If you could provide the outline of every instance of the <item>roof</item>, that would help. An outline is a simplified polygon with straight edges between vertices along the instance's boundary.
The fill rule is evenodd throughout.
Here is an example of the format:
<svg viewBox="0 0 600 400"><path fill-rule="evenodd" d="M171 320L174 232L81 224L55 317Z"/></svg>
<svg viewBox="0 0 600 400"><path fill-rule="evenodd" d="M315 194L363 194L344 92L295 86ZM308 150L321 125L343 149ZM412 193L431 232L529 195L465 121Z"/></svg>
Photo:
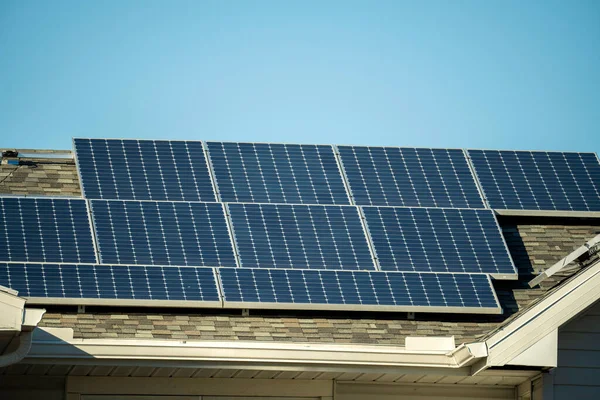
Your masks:
<svg viewBox="0 0 600 400"><path fill-rule="evenodd" d="M479 315L416 314L412 320L407 313L387 313L276 311L252 311L248 317L230 310L150 308L112 308L89 307L82 313L73 308L49 306L39 326L47 327L73 328L75 338L121 338L197 340L270 341L371 344L404 346L406 336L455 336L457 343L473 342L501 326L549 291L553 290L576 271L564 272L554 275L539 288L531 289L526 284L534 275L548 268L600 231L600 219L544 217L500 217L499 221L519 274L517 281L496 281L494 285L504 312L500 315L489 316ZM80 196L79 180L73 159L44 158L40 153L39 158L30 159L18 166L0 165L0 194Z"/></svg>

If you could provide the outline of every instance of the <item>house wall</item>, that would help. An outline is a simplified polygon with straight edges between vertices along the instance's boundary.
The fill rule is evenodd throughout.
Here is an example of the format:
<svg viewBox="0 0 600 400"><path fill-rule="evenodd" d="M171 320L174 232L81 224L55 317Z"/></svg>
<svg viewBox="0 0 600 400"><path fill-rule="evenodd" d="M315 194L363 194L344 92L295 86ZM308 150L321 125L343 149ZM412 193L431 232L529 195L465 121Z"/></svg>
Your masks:
<svg viewBox="0 0 600 400"><path fill-rule="evenodd" d="M558 367L545 377L546 381L544 393L544 400L560 400L564 399L571 400L600 399L600 301L588 309L578 317L559 329L558 350Z"/></svg>
<svg viewBox="0 0 600 400"><path fill-rule="evenodd" d="M401 399L406 400L451 399L488 400L503 399L516 399L516 388L504 386L466 385L387 384L328 381L254 379L150 378L75 377L27 376L6 376L0 376L0 399L13 400L190 400L360 400L366 399L375 400Z"/></svg>
<svg viewBox="0 0 600 400"><path fill-rule="evenodd" d="M5 375L0 377L0 399L5 400L63 400L65 397L65 385L66 381L65 377L35 376L17 376Z"/></svg>

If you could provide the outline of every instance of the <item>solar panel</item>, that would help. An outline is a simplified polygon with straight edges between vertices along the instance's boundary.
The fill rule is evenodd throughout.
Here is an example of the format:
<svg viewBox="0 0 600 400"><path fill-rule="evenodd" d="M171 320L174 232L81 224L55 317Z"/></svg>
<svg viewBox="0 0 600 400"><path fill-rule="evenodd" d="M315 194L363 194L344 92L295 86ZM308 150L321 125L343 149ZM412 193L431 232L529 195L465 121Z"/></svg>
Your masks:
<svg viewBox="0 0 600 400"><path fill-rule="evenodd" d="M93 263L97 262L86 204L84 200L76 199L22 198L0 198L0 261L65 262L72 262Z"/></svg>
<svg viewBox="0 0 600 400"><path fill-rule="evenodd" d="M465 156L462 150L383 147L337 146L355 204L360 205L467 208L483 208L484 204Z"/></svg>
<svg viewBox="0 0 600 400"><path fill-rule="evenodd" d="M488 276L481 274L444 274L350 271L300 270L271 269L220 268L219 273L222 286L225 307L252 308L306 308L307 306L329 310L342 309L388 311L461 312L464 313L500 313L501 310Z"/></svg>
<svg viewBox="0 0 600 400"><path fill-rule="evenodd" d="M155 200L186 201L212 201L216 200L202 144L198 141L132 140L110 139L74 139L75 151L84 197L90 199Z"/></svg>
<svg viewBox="0 0 600 400"><path fill-rule="evenodd" d="M8 286L18 291L20 296L36 298L71 299L118 299L120 304L124 304L122 300L160 300L194 302L210 302L204 306L220 305L220 299L214 268L204 268L151 266L96 265L19 263L0 263L0 285ZM90 303L85 301L77 301L81 304Z"/></svg>
<svg viewBox="0 0 600 400"><path fill-rule="evenodd" d="M222 204L215 203L165 202L104 200L91 200L91 208L99 254L101 263L112 264L203 266L237 266Z"/></svg>
<svg viewBox="0 0 600 400"><path fill-rule="evenodd" d="M489 273L498 278L517 278L517 272L513 264L496 220L491 210L477 209L397 208L395 207L362 207L381 270L390 271L445 272Z"/></svg>
<svg viewBox="0 0 600 400"><path fill-rule="evenodd" d="M235 235L235 239L242 267L276 268L343 269L353 270L362 269L374 269L374 263L357 208L353 206L322 206L258 204L241 204L229 203L228 207Z"/></svg>
<svg viewBox="0 0 600 400"><path fill-rule="evenodd" d="M594 153L563 153L559 152L521 151L469 150L468 153L472 161L476 174L491 208L496 209L529 210L600 211L600 163Z"/></svg>
<svg viewBox="0 0 600 400"><path fill-rule="evenodd" d="M315 204L349 204L349 199L332 146L319 145L270 144L207 142L207 145L221 200L225 202L278 203Z"/></svg>

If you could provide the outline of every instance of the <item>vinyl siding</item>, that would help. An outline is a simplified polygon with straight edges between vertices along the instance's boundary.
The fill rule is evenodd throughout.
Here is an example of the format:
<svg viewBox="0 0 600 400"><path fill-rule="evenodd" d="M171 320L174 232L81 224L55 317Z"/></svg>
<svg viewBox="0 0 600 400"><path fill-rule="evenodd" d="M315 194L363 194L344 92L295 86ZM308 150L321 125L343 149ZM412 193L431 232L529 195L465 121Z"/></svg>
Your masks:
<svg viewBox="0 0 600 400"><path fill-rule="evenodd" d="M553 372L553 400L571 400L600 399L600 303L596 303L579 317L560 328L558 343L558 366Z"/></svg>

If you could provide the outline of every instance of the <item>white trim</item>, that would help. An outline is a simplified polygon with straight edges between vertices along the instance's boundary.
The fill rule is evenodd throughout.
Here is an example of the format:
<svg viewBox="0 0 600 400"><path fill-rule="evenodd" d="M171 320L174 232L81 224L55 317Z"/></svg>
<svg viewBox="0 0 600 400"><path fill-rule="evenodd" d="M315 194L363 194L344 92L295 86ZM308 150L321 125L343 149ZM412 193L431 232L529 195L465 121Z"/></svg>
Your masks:
<svg viewBox="0 0 600 400"><path fill-rule="evenodd" d="M485 363L476 367L480 370L492 366L503 366L510 363L513 359L531 347L600 299L600 260L575 276L570 280L505 326L493 333L485 341L488 348L489 354ZM538 365L542 367L551 367L551 365Z"/></svg>
<svg viewBox="0 0 600 400"><path fill-rule="evenodd" d="M580 211L558 210L531 210L509 209L492 209L496 214L500 216L536 217L552 217L575 218L600 218L600 211Z"/></svg>
<svg viewBox="0 0 600 400"><path fill-rule="evenodd" d="M83 364L138 365L147 363L154 365L179 365L188 367L249 368L255 369L260 368L277 370L305 368L314 371L338 371L385 372L428 368L427 373L446 374L467 376L469 372L468 365L487 355L484 344L463 345L449 352L445 350L431 351L410 351L401 347L347 344L243 342L244 341L189 341L181 342L161 340L101 339L71 339L67 334L57 338L57 331L40 328L41 332L34 339L34 344L27 358L27 363L46 362Z"/></svg>

